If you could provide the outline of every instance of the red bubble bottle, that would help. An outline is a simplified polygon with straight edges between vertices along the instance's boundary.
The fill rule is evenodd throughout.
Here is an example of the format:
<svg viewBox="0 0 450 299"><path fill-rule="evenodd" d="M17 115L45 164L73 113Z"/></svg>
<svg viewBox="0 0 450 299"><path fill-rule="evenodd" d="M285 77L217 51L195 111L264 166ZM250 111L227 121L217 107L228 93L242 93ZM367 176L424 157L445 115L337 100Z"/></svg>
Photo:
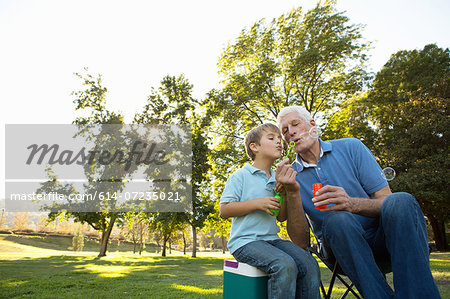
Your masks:
<svg viewBox="0 0 450 299"><path fill-rule="evenodd" d="M316 192L320 189L322 188L322 184L320 183L315 183L317 184L313 184L313 197L315 197ZM323 205L321 206L317 206L314 208L318 209L322 209L327 208L327 205Z"/></svg>

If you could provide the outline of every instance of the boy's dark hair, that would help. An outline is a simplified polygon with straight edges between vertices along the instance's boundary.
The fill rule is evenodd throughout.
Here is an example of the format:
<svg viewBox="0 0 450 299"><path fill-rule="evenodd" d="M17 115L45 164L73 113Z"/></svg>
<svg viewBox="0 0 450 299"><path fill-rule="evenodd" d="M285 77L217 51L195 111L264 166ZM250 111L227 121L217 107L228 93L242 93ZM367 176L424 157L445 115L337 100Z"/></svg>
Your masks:
<svg viewBox="0 0 450 299"><path fill-rule="evenodd" d="M244 139L245 149L248 156L251 160L255 160L255 155L251 149L250 150L250 145L251 143L255 143L260 146L260 142L262 135L263 131L272 131L278 133L276 134L280 134L280 130L279 129L276 125L268 123L265 123L254 128L247 133Z"/></svg>

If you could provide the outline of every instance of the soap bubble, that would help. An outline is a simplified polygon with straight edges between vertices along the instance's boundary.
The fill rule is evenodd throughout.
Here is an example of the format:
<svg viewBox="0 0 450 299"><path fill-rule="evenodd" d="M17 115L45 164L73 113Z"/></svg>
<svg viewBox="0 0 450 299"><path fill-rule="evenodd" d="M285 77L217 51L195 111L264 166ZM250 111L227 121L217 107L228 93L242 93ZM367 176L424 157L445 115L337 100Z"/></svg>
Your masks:
<svg viewBox="0 0 450 299"><path fill-rule="evenodd" d="M310 138L315 139L319 138L320 134L320 129L316 126L314 126L310 128L308 132L304 132L299 134L297 143L301 143L306 141L310 139Z"/></svg>
<svg viewBox="0 0 450 299"><path fill-rule="evenodd" d="M394 179L396 175L396 173L394 169L390 167L387 167L383 169L381 175L388 181L390 181Z"/></svg>
<svg viewBox="0 0 450 299"><path fill-rule="evenodd" d="M314 126L310 128L309 132L309 136L314 139L319 138L320 134L320 128L316 126Z"/></svg>

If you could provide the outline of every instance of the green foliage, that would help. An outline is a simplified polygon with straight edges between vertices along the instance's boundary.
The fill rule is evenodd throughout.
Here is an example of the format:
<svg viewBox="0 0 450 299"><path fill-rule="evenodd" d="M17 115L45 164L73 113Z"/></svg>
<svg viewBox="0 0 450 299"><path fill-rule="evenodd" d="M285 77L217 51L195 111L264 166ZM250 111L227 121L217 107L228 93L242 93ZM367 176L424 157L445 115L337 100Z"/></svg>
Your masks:
<svg viewBox="0 0 450 299"><path fill-rule="evenodd" d="M107 88L102 86L102 76L98 75L96 78L88 73L88 68L84 68L85 74L76 73L74 74L83 81L83 85L86 89L72 92L75 97L74 104L76 105L75 110L82 110L91 115L77 118L74 123L79 125L92 123L99 124L119 124L123 123L123 116L114 112L107 110L106 105L106 98Z"/></svg>
<svg viewBox="0 0 450 299"><path fill-rule="evenodd" d="M136 253L138 250L141 255L144 248L146 240L147 240L149 235L148 226L148 218L146 213L142 212L133 212L129 211L129 212L123 214L121 218L117 219L117 224L121 229L121 234L129 241L133 242L133 253ZM136 248L139 243L139 250Z"/></svg>
<svg viewBox="0 0 450 299"><path fill-rule="evenodd" d="M208 163L208 156L210 151L208 147L208 138L206 134L212 118L207 109L205 109L207 102L201 102L192 97L192 93L193 85L182 75L177 77L173 76L167 76L162 79L161 84L158 90L152 89L146 105L141 113L135 115L134 122L141 124L171 124L186 125L190 127L192 131L192 213L156 213L151 216L154 229L161 231L164 235L166 240L171 236L166 234L171 233L180 226L183 221L189 223L192 227L194 232L198 228L204 227L206 218L213 210L213 204L210 200L209 194L205 190L207 187L207 174L210 167ZM161 224L156 224L160 221L168 221L173 223Z"/></svg>
<svg viewBox="0 0 450 299"><path fill-rule="evenodd" d="M367 96L367 92L363 93L356 93L353 97L348 99L341 107L340 110L333 114L322 131L321 138L325 140L329 140L350 137L354 137L359 139L370 148L372 149L377 139L377 134L374 129L373 125L368 117L370 107L366 104Z"/></svg>
<svg viewBox="0 0 450 299"><path fill-rule="evenodd" d="M393 186L396 190L402 187L407 189L417 197L426 214L438 218L442 221L450 221L450 204L448 200L450 194L446 185L450 178L447 170L450 166L449 143L449 115L448 108L450 94L449 90L450 76L450 59L449 50L439 48L435 45L426 45L423 50L400 51L393 56L375 78L373 91L368 98L368 102L371 107L372 117L379 135L377 153L399 173L398 180L393 182Z"/></svg>
<svg viewBox="0 0 450 299"><path fill-rule="evenodd" d="M161 86L156 90L152 88L146 104L144 107L142 112L135 115L134 122L140 124L190 124L196 108L198 108L199 102L193 98L192 93L193 86L183 74L177 77L168 75L163 78L161 82Z"/></svg>
<svg viewBox="0 0 450 299"><path fill-rule="evenodd" d="M106 107L106 102L105 98L107 90L102 84L101 75L96 78L89 74L83 74L75 73L83 82L85 89L71 93L75 96L76 110L81 110L89 115L76 118L74 122L79 128L79 134L87 136L87 140L93 141L98 147L97 149L105 148L112 149L118 149L124 146L125 143L121 136L111 136L104 127L98 135L90 131L90 125L115 124L123 124L123 116L119 114L109 111ZM90 203L86 202L70 202L67 204L56 204L47 208L51 211L48 216L50 222L58 218L73 218L75 222L87 223L96 230L102 233L99 256L104 256L106 253L109 236L116 220L120 215L116 212L111 212L114 208L115 200ZM84 175L88 181L84 186L83 194L92 194L99 192L109 192L112 194L121 190L124 187L123 178L126 174L122 172L116 167L112 165L107 165L100 167L95 164L86 163L84 166ZM55 192L67 196L78 192L71 184L61 184L56 175L50 167L46 169L48 178L47 182L42 183L38 191L47 193ZM86 212L94 210L98 212ZM95 207L87 205L97 205Z"/></svg>
<svg viewBox="0 0 450 299"><path fill-rule="evenodd" d="M72 239L72 245L73 249L75 252L79 252L83 250L84 244L84 236L82 232L80 227L76 232Z"/></svg>
<svg viewBox="0 0 450 299"><path fill-rule="evenodd" d="M152 231L159 232L163 237L163 245L162 256L166 256L166 244L169 239L173 233L179 230L183 229L185 221L186 221L186 217L184 213L168 212L155 212L153 213L148 213L149 229Z"/></svg>
<svg viewBox="0 0 450 299"><path fill-rule="evenodd" d="M336 12L333 1L327 1L323 5L319 3L315 8L305 13L299 7L267 24L264 20L258 21L248 29L244 29L236 41L225 48L218 63L220 73L223 77L229 110L224 118L228 120L228 124L236 123L246 131L266 120L274 120L282 107L295 104L302 105L314 115L320 112L324 115L337 108L339 104L362 88L369 77L364 68L364 63L368 57L364 54L369 46L361 41L361 25L348 25L348 18L341 13Z"/></svg>

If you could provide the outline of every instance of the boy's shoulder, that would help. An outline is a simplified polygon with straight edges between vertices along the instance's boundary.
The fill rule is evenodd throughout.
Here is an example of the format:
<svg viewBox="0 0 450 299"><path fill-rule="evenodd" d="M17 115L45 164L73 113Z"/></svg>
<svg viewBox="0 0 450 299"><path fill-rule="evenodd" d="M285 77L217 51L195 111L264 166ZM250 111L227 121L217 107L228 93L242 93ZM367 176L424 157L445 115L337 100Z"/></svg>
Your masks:
<svg viewBox="0 0 450 299"><path fill-rule="evenodd" d="M232 173L229 177L227 181L229 184L244 183L248 182L252 182L254 178L255 178L259 176L254 174L258 173L262 171L249 164L245 164L244 166L238 169Z"/></svg>
<svg viewBox="0 0 450 299"><path fill-rule="evenodd" d="M252 172L251 168L253 167L248 164L245 164L244 166L238 169L231 174L230 178L241 178L250 175Z"/></svg>

